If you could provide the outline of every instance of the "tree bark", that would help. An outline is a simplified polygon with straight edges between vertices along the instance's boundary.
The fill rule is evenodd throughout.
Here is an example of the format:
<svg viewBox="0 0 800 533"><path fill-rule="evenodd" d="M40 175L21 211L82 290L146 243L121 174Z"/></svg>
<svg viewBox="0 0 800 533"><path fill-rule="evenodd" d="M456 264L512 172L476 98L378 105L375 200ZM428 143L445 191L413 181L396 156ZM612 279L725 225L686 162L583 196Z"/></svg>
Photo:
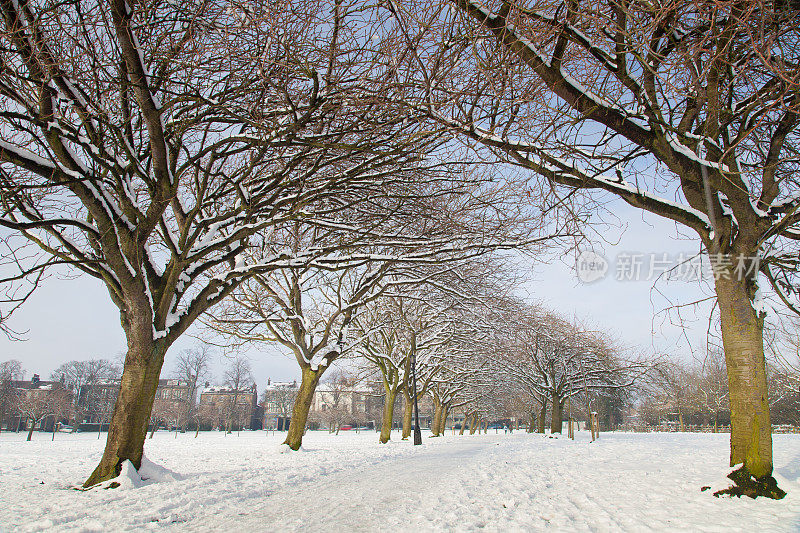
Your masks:
<svg viewBox="0 0 800 533"><path fill-rule="evenodd" d="M168 346L154 340L152 321L147 319L141 320L140 314L134 313L139 320L134 332L131 327L125 327L128 340L128 348L119 392L109 427L106 446L99 464L84 484L85 488L115 477L119 474L123 462L129 459L137 470L141 465L144 443L166 350Z"/></svg>
<svg viewBox="0 0 800 533"><path fill-rule="evenodd" d="M730 466L741 464L755 479L772 475L772 442L765 359L763 345L763 317L752 307L756 288L754 281L738 280L732 273L729 280L721 276L714 282L720 311L722 333L730 395L731 423L731 445Z"/></svg>
<svg viewBox="0 0 800 533"><path fill-rule="evenodd" d="M553 391L552 396L552 407L551 430L551 434L556 433L562 433L562 408L561 399L557 393Z"/></svg>
<svg viewBox="0 0 800 533"><path fill-rule="evenodd" d="M35 422L32 418L31 421L29 429L27 436L26 441L31 441L32 439L32 435L34 430Z"/></svg>
<svg viewBox="0 0 800 533"><path fill-rule="evenodd" d="M302 439L315 391L322 374L320 370L314 371L308 366L302 367L302 376L300 388L298 390L286 439L283 443L288 445L293 450L298 450L302 444Z"/></svg>
<svg viewBox="0 0 800 533"><path fill-rule="evenodd" d="M470 423L470 435L474 435L478 428L478 417L477 413L474 413L471 418Z"/></svg>
<svg viewBox="0 0 800 533"><path fill-rule="evenodd" d="M434 416L433 421L431 425L432 436L436 437L439 436L438 430L439 430L440 423L442 412L442 407L441 403L434 399L435 408L434 411Z"/></svg>
<svg viewBox="0 0 800 533"><path fill-rule="evenodd" d="M386 394L386 399L384 407L381 431L379 442L383 444L387 443L390 439L393 420L394 407L397 391L387 387Z"/></svg>
<svg viewBox="0 0 800 533"><path fill-rule="evenodd" d="M402 432L402 440L406 440L411 435L412 431L413 401L410 394L407 389L403 391L404 401L403 425Z"/></svg>
<svg viewBox="0 0 800 533"><path fill-rule="evenodd" d="M443 404L441 410L439 421L439 425L437 433L440 436L444 435L446 431L447 418L449 414L449 409L448 405Z"/></svg>

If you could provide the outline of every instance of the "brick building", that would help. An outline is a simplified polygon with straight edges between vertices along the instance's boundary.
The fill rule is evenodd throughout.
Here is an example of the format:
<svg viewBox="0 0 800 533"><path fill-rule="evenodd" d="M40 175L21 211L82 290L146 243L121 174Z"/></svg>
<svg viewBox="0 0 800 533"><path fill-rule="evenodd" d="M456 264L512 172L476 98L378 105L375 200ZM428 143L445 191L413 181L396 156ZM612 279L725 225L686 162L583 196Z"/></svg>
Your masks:
<svg viewBox="0 0 800 533"><path fill-rule="evenodd" d="M203 427L210 428L233 430L242 429L261 429L263 424L262 415L262 410L258 403L257 387L255 384L245 389L236 390L232 388L223 386L209 386L202 391L198 408Z"/></svg>

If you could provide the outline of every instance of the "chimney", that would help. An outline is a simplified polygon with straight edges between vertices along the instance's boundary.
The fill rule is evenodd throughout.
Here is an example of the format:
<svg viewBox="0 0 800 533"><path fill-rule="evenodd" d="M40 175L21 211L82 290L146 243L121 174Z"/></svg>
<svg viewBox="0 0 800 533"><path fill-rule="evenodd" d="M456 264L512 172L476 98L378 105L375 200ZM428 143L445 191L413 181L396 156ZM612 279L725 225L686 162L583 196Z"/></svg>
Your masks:
<svg viewBox="0 0 800 533"><path fill-rule="evenodd" d="M39 383L40 379L40 377L38 374L34 374L31 381L35 384Z"/></svg>

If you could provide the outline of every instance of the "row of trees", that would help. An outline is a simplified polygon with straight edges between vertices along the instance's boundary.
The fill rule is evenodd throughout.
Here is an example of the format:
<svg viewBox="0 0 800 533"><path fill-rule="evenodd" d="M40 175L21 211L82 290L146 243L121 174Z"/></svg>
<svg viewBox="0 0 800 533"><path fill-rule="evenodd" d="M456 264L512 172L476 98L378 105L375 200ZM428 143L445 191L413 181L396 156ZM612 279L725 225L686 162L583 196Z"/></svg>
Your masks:
<svg viewBox="0 0 800 533"><path fill-rule="evenodd" d="M0 158L5 266L19 270L8 276L7 318L40 282L44 269L63 263L104 283L120 313L129 348L104 456L86 486L114 477L126 459L138 467L159 374L169 347L201 316L238 339L278 341L294 353L303 375L287 444L298 447L310 400L325 369L356 343L349 334L357 309L379 295L409 288L463 261L501 248L525 246L543 237L564 237L604 209L583 191L600 191L692 230L710 256L724 258L714 275L732 407L731 466L741 465L741 479L758 479L760 492L773 497L771 430L758 275L789 309L794 309L798 206L795 150L797 126L797 13L788 3L724 1L687 2L654 7L650 2L566 2L446 0L363 3L351 0L246 6L226 1L144 5L123 0L94 4L3 0L0 96L3 102ZM523 173L519 181L480 165L476 161L513 164ZM304 311L310 299L326 303L328 310L317 318ZM446 405L452 390L431 380L437 398ZM533 344L535 353L554 350L541 335ZM462 358L469 344L450 354Z"/></svg>
<svg viewBox="0 0 800 533"><path fill-rule="evenodd" d="M700 363L690 363L674 360L658 361L637 391L635 407L639 414L641 423L654 426L666 423L673 424L681 431L688 425L711 426L715 432L722 426L729 426L731 422L728 379L725 370L724 355L718 350L713 350ZM767 380L773 424L800 426L800 391L797 386L799 375L797 370L782 363L776 357L767 363L768 375Z"/></svg>

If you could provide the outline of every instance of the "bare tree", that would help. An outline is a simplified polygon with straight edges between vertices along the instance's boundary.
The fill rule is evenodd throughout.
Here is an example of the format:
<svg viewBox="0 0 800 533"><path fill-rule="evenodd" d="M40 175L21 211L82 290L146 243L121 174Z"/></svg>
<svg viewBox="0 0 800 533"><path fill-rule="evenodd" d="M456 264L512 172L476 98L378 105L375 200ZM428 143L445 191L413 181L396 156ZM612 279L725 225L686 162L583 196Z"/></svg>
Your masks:
<svg viewBox="0 0 800 533"><path fill-rule="evenodd" d="M702 374L699 387L703 405L704 408L711 413L713 420L714 432L717 432L721 417L725 415L729 416L729 399L728 384L725 366L724 354L717 350L710 351L703 363Z"/></svg>
<svg viewBox="0 0 800 533"><path fill-rule="evenodd" d="M678 431L685 431L685 420L687 413L696 409L700 401L699 380L698 373L685 365L675 361L665 360L654 366L652 382L659 396L658 402L676 419Z"/></svg>
<svg viewBox="0 0 800 533"><path fill-rule="evenodd" d="M428 390L435 365L427 364L432 351L447 342L454 316L446 314L453 308L445 303L437 300L434 287L414 289L408 288L399 295L386 296L375 301L358 318L357 325L364 339L357 349L357 354L378 371L384 392L384 408L381 418L380 443L387 443L390 439L396 401L401 393L405 399L403 438L408 438L406 432L410 433L412 397L410 382L412 356L415 360L418 373L418 382L422 387L422 394Z"/></svg>
<svg viewBox="0 0 800 533"><path fill-rule="evenodd" d="M344 423L350 421L354 412L353 397L354 387L357 381L350 374L340 369L334 369L327 377L318 393L320 406L315 415L326 424L329 432L338 434L341 427Z"/></svg>
<svg viewBox="0 0 800 533"><path fill-rule="evenodd" d="M94 359L85 361L70 361L61 365L51 373L50 379L54 381L61 380L66 388L71 392L74 403L72 413L74 431L87 415L94 414L98 408L97 404L100 400L99 396L99 383L119 378L120 369L110 361L105 359Z"/></svg>
<svg viewBox="0 0 800 533"><path fill-rule="evenodd" d="M249 360L241 356L236 356L230 362L224 374L225 385L229 388L230 392L226 398L225 410L226 426L226 432L231 434L231 423L236 424L236 428L241 428L245 415L244 416L241 403L244 393L249 392L253 384L253 380L251 366ZM248 405L249 409L246 414L248 418L252 413L252 405Z"/></svg>
<svg viewBox="0 0 800 533"><path fill-rule="evenodd" d="M17 396L14 386L13 381L21 380L24 374L21 362L17 360L11 360L0 363L0 430L3 423L15 411L15 407Z"/></svg>
<svg viewBox="0 0 800 533"><path fill-rule="evenodd" d="M588 404L591 391L600 394L631 387L650 366L638 361L626 361L596 332L588 332L553 313L541 307L529 305L523 302L507 300L504 305L498 306L494 319L499 326L509 330L498 342L499 354L492 362L494 368L519 384L533 402L539 403L543 411L545 397L551 404L551 433L561 433L564 406L574 397L583 395ZM544 415L540 410L540 426Z"/></svg>
<svg viewBox="0 0 800 533"><path fill-rule="evenodd" d="M198 384L204 383L210 375L209 366L211 355L210 349L207 344L202 344L192 349L188 349L181 351L178 355L173 373L174 377L186 383L188 388L187 396L185 400L184 414L183 419L185 423L196 418Z"/></svg>
<svg viewBox="0 0 800 533"><path fill-rule="evenodd" d="M54 427L57 423L60 416L69 416L71 404L71 394L61 386L58 381L38 388L26 389L20 389L16 391L17 396L15 404L15 409L18 415L28 422L28 434L26 440L30 442L35 426L50 418Z"/></svg>

